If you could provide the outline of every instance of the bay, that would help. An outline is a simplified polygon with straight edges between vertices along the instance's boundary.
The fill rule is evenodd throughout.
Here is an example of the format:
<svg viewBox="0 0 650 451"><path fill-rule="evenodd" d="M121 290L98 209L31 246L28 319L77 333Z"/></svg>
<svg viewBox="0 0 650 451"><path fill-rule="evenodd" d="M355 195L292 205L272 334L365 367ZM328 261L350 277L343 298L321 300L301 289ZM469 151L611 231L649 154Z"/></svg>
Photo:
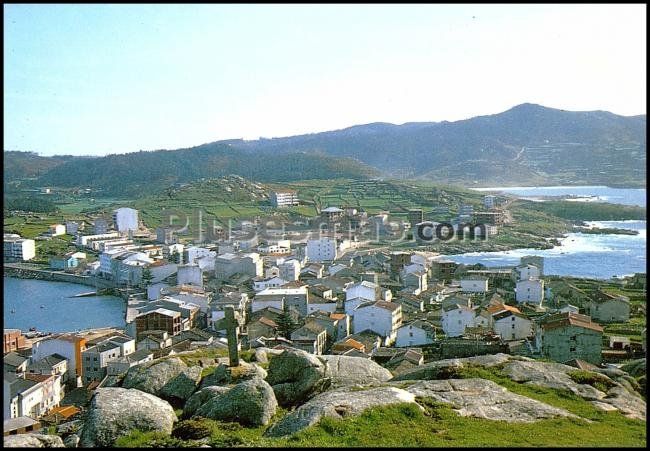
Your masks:
<svg viewBox="0 0 650 451"><path fill-rule="evenodd" d="M509 266L517 265L522 256L533 255L544 257L544 272L548 275L583 277L607 280L615 276L620 277L646 271L646 221L591 221L589 225L602 228L607 227L634 230L638 231L639 235L594 234L570 233L560 241L560 246L545 250L533 249L520 249L497 252L477 252L453 255L446 255L438 257L465 264L482 264L488 267Z"/></svg>
<svg viewBox="0 0 650 451"><path fill-rule="evenodd" d="M38 331L47 332L63 332L111 326L118 327L125 327L125 300L115 296L95 296L74 298L70 296L82 293L92 291L92 287L71 283L4 277L3 296L4 311L3 318L5 328L17 328L25 332L34 326Z"/></svg>

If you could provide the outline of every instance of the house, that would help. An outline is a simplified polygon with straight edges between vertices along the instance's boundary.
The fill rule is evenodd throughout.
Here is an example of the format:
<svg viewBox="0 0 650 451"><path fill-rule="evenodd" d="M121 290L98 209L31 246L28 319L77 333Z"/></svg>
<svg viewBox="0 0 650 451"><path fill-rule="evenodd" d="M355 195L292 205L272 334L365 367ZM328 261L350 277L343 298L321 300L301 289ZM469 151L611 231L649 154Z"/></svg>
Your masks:
<svg viewBox="0 0 650 451"><path fill-rule="evenodd" d="M63 384L67 383L68 379L68 359L58 354L52 354L36 362L29 364L26 369L26 372L34 374L49 375L60 376Z"/></svg>
<svg viewBox="0 0 650 451"><path fill-rule="evenodd" d="M339 340L346 337L350 334L350 317L343 313L330 313L330 317L337 320L337 328L338 326L337 336Z"/></svg>
<svg viewBox="0 0 650 451"><path fill-rule="evenodd" d="M63 391L61 385L61 378L57 376L24 373L23 377L9 376L5 375L3 383L3 390L4 394L3 399L5 419L16 418L22 416L27 416L37 419L54 407L58 406L63 395Z"/></svg>
<svg viewBox="0 0 650 451"><path fill-rule="evenodd" d="M206 314L212 301L212 294L206 291L202 288L198 286L179 284L176 286L163 286L159 291L159 295L155 299L160 299L166 297L170 297L186 304L187 305L194 305L198 306L201 312Z"/></svg>
<svg viewBox="0 0 650 451"><path fill-rule="evenodd" d="M628 297L620 295L613 295L599 290L592 294L586 306L586 310L591 317L595 320L602 323L617 322L627 322L630 318L630 302Z"/></svg>
<svg viewBox="0 0 650 451"><path fill-rule="evenodd" d="M355 298L346 299L344 302L344 310L346 315L353 317L356 309L359 305L364 304L370 302L374 302L373 299L366 298L362 297L353 297Z"/></svg>
<svg viewBox="0 0 650 451"><path fill-rule="evenodd" d="M594 364L600 364L602 359L601 355L603 328L598 324L593 322L589 316L577 314L568 312L551 315L540 321L540 329L541 335L538 339L542 354L546 357L561 363L574 359L579 359Z"/></svg>
<svg viewBox="0 0 650 451"><path fill-rule="evenodd" d="M475 312L470 306L455 304L443 308L441 320L441 325L444 332L447 337L457 337L463 335L466 327L474 327L475 323Z"/></svg>
<svg viewBox="0 0 650 451"><path fill-rule="evenodd" d="M116 358L116 359L108 361L106 368L106 372L108 376L118 376L126 373L133 366L142 364L154 360L154 352L150 349L144 348L136 351L130 354Z"/></svg>
<svg viewBox="0 0 650 451"><path fill-rule="evenodd" d="M521 340L533 336L533 325L531 320L522 314L508 310L504 310L493 315L493 331L497 334L504 340Z"/></svg>
<svg viewBox="0 0 650 451"><path fill-rule="evenodd" d="M248 323L247 328L249 343L261 337L267 337L265 338L276 337L280 333L278 324L274 320L269 318L265 316L252 320Z"/></svg>
<svg viewBox="0 0 650 451"><path fill-rule="evenodd" d="M299 261L295 259L288 259L278 263L277 266L279 271L278 276L283 279L287 281L293 281L298 280L300 275L301 265Z"/></svg>
<svg viewBox="0 0 650 451"><path fill-rule="evenodd" d="M520 265L515 268L514 274L516 275L517 281L529 280L530 279L536 280L541 277L541 273L540 269L536 266L531 264L527 264L523 265Z"/></svg>
<svg viewBox="0 0 650 451"><path fill-rule="evenodd" d="M302 316L306 316L308 312L307 306L309 301L309 294L306 285L298 288L268 288L257 293L253 299L252 304L252 312L271 306L283 310L286 306L287 308L294 307Z"/></svg>
<svg viewBox="0 0 650 451"><path fill-rule="evenodd" d="M423 270L419 269L411 272L407 272L405 267L405 270L401 274L401 279L403 286L415 289L419 292L426 291L428 287L427 282L427 272ZM418 264L413 266L419 266Z"/></svg>
<svg viewBox="0 0 650 451"><path fill-rule="evenodd" d="M138 334L138 339L136 346L137 351L144 350L149 350L157 352L172 346L172 340L167 331L161 330L147 330ZM154 352L154 358L157 358L157 354Z"/></svg>
<svg viewBox="0 0 650 451"><path fill-rule="evenodd" d="M365 330L370 330L384 337L386 345L390 345L395 341L397 329L402 325L402 306L396 303L383 301L370 302L361 304L354 310L353 323L353 329L355 332Z"/></svg>
<svg viewBox="0 0 650 451"><path fill-rule="evenodd" d="M422 365L424 362L424 356L421 349L417 348L408 348L410 349L401 350L392 357L384 366L391 371L392 374L397 375L401 374L415 367Z"/></svg>
<svg viewBox="0 0 650 451"><path fill-rule="evenodd" d="M304 324L304 326L296 330L291 333L291 340L296 348L304 350L307 352L318 355L323 354L327 340L327 333L325 327L313 322Z"/></svg>
<svg viewBox="0 0 650 451"><path fill-rule="evenodd" d="M81 378L83 374L83 367L81 357L82 352L85 351L87 340L80 336L72 334L58 334L36 342L32 346L32 362L37 362L48 356L57 354L67 359L67 363L68 381L76 386L81 382Z"/></svg>
<svg viewBox="0 0 650 451"><path fill-rule="evenodd" d="M6 354L10 352L27 347L26 346L25 338L20 329L3 329L3 353Z"/></svg>
<svg viewBox="0 0 650 451"><path fill-rule="evenodd" d="M269 277L271 278L258 279L253 281L253 289L257 292L263 291L267 288L278 288L287 283L289 281L279 277Z"/></svg>
<svg viewBox="0 0 650 451"><path fill-rule="evenodd" d="M75 268L79 266L79 262L77 258L72 255L75 253L66 253L68 254L51 257L49 260L50 268L56 270L60 270L64 271Z"/></svg>
<svg viewBox="0 0 650 451"><path fill-rule="evenodd" d="M464 293L486 293L488 290L488 279L483 277L474 277L472 278L461 278L460 283L461 291Z"/></svg>
<svg viewBox="0 0 650 451"><path fill-rule="evenodd" d="M436 328L430 322L418 319L407 324L403 324L397 331L395 343L395 347L404 347L419 346L433 343L436 339Z"/></svg>
<svg viewBox="0 0 650 451"><path fill-rule="evenodd" d="M365 345L358 341L348 337L338 341L333 345L331 349L331 353L335 355L340 354L345 354L352 349L365 354Z"/></svg>
<svg viewBox="0 0 650 451"><path fill-rule="evenodd" d="M310 239L307 241L306 254L308 261L313 262L317 262L332 261L337 259L339 255L339 247L336 238L329 238L325 237L318 239Z"/></svg>
<svg viewBox="0 0 650 451"><path fill-rule="evenodd" d="M149 330L164 330L171 336L175 335L181 332L182 328L181 319L181 313L160 307L151 311L140 313L135 317L136 327L136 336L140 339L140 333Z"/></svg>
<svg viewBox="0 0 650 451"><path fill-rule="evenodd" d="M366 281L359 282L348 285L345 289L346 301L356 298L362 298L367 299L373 301L378 301L380 298L380 287L376 284L372 282Z"/></svg>
<svg viewBox="0 0 650 451"><path fill-rule="evenodd" d="M179 299L168 296L164 296L159 299L150 302L141 307L138 308L139 315L156 310L160 308L170 311L180 313L180 328L179 332L183 330L188 330L197 326L199 322L199 316L201 316L200 308L198 305L191 303L187 303ZM136 333L137 331L137 317L136 315ZM156 327L156 329L160 329L160 327Z"/></svg>
<svg viewBox="0 0 650 451"><path fill-rule="evenodd" d="M237 254L231 253L227 253L217 256L215 259L214 265L215 277L218 279L226 279L237 273L246 274L252 277L261 277L263 274L263 261L258 253Z"/></svg>
<svg viewBox="0 0 650 451"><path fill-rule="evenodd" d="M178 265L177 270L177 285L190 285L194 286L203 287L203 272L198 264L188 264L186 265Z"/></svg>
<svg viewBox="0 0 650 451"><path fill-rule="evenodd" d="M52 237L66 234L66 226L62 224L53 224L49 226L47 234Z"/></svg>
<svg viewBox="0 0 650 451"><path fill-rule="evenodd" d="M215 323L225 318L225 306L232 306L237 314L239 314L244 321L246 321L249 302L248 294L238 291L226 291L217 294L208 311L207 322L207 327L213 329Z"/></svg>
<svg viewBox="0 0 650 451"><path fill-rule="evenodd" d="M326 331L327 345L329 346L340 338L338 334L339 330L338 324L339 320L332 317L330 313L323 311L319 311L309 315L305 320L305 325L314 324L318 325L319 328L324 328Z"/></svg>
<svg viewBox="0 0 650 451"><path fill-rule="evenodd" d="M279 207L283 207L299 205L299 202L296 190L284 189L280 191L271 191L269 195L269 199L272 205L277 208Z"/></svg>
<svg viewBox="0 0 650 451"><path fill-rule="evenodd" d="M113 211L113 221L117 230L121 233L126 233L130 231L137 231L139 227L138 218L138 211L134 209L130 208L126 208L122 207L124 208L119 208Z"/></svg>
<svg viewBox="0 0 650 451"><path fill-rule="evenodd" d="M109 341L107 341L88 348L82 353L83 369L83 375L84 381L87 385L92 381L100 381L108 374L106 369L109 361L114 360L120 357L120 346L116 343Z"/></svg>
<svg viewBox="0 0 650 451"><path fill-rule="evenodd" d="M365 354L372 355L376 350L382 346L385 346L385 339L379 334L371 330L367 329L355 333L348 336L345 340L349 339L357 342L363 344Z"/></svg>
<svg viewBox="0 0 650 451"><path fill-rule="evenodd" d="M319 263L309 263L301 270L299 276L299 280L304 281L312 280L317 279L322 279L324 271L324 266Z"/></svg>
<svg viewBox="0 0 650 451"><path fill-rule="evenodd" d="M516 283L515 294L516 292L516 301L519 303L524 303L537 305L541 305L544 298L544 280L536 279L528 279L526 280L521 280Z"/></svg>
<svg viewBox="0 0 650 451"><path fill-rule="evenodd" d="M3 360L3 366L4 372L12 373L17 374L21 374L26 371L30 361L30 359L15 352L11 352L4 355Z"/></svg>
<svg viewBox="0 0 650 451"><path fill-rule="evenodd" d="M24 239L15 234L4 234L3 249L4 261L10 262L13 261L25 261L33 259L36 255L35 248L35 241L31 239Z"/></svg>

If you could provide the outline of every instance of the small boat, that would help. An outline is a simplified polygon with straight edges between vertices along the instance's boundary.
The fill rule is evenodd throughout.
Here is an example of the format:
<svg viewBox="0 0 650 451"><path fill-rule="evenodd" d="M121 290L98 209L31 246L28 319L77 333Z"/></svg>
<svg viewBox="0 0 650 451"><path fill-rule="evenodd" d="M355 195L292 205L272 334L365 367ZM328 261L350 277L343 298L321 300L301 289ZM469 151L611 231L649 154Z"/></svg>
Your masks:
<svg viewBox="0 0 650 451"><path fill-rule="evenodd" d="M31 331L36 331L36 327L32 327L28 330Z"/></svg>
<svg viewBox="0 0 650 451"><path fill-rule="evenodd" d="M12 314L15 313L15 309L11 309L11 312Z"/></svg>
<svg viewBox="0 0 650 451"><path fill-rule="evenodd" d="M46 307L43 305L40 306L41 310L42 309Z"/></svg>

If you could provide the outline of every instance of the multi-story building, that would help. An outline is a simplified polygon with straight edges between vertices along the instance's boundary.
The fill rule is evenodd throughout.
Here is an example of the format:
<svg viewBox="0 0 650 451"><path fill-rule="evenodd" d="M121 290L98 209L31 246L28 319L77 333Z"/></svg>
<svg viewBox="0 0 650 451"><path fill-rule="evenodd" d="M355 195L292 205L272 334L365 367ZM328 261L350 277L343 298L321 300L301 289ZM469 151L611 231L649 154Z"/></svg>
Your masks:
<svg viewBox="0 0 650 451"><path fill-rule="evenodd" d="M601 291L597 291L591 295L586 307L588 314L595 320L602 323L617 322L627 322L630 318L630 302L628 297L620 295L613 295Z"/></svg>
<svg viewBox="0 0 650 451"><path fill-rule="evenodd" d="M125 207L114 210L113 215L113 220L115 224L116 229L121 233L125 233L131 231L137 231L139 227L138 220L138 211L134 209L130 208L123 208Z"/></svg>
<svg viewBox="0 0 650 451"><path fill-rule="evenodd" d="M154 310L138 314L135 319L136 325L136 336L139 337L140 333L149 330L160 330L165 331L171 336L177 335L182 329L182 322L181 313L177 311L174 311L161 307Z"/></svg>
<svg viewBox="0 0 650 451"><path fill-rule="evenodd" d="M299 203L297 192L293 190L286 189L281 191L272 191L269 196L271 203L274 207L281 207L298 205Z"/></svg>
<svg viewBox="0 0 650 451"><path fill-rule="evenodd" d="M415 226L415 225L424 221L424 217L423 210L421 209L409 209L407 215L407 221L410 223L411 227Z"/></svg>
<svg viewBox="0 0 650 451"><path fill-rule="evenodd" d="M328 238L324 237L319 239L308 239L306 247L306 254L308 261L315 262L333 261L337 259L339 255L339 247L336 238Z"/></svg>
<svg viewBox="0 0 650 451"><path fill-rule="evenodd" d="M69 380L76 383L83 374L83 368L81 358L81 353L86 349L87 339L73 334L60 334L35 342L32 346L32 361L37 362L46 357L54 354L58 354L68 359L68 366Z"/></svg>
<svg viewBox="0 0 650 451"><path fill-rule="evenodd" d="M307 306L309 301L309 293L306 285L298 288L268 288L261 291L256 294L252 301L252 312L263 309L269 306L281 309L288 308L293 308L303 316L306 316L308 312Z"/></svg>
<svg viewBox="0 0 650 451"><path fill-rule="evenodd" d="M521 280L517 282L515 290L516 294L516 301L519 303L523 303L541 305L544 298L544 280L531 278L527 280Z"/></svg>
<svg viewBox="0 0 650 451"><path fill-rule="evenodd" d="M33 259L36 255L35 250L35 241L31 239L25 239L15 234L4 234L4 261L25 261Z"/></svg>
<svg viewBox="0 0 650 451"><path fill-rule="evenodd" d="M25 347L25 338L22 334L20 329L3 329L3 344L4 354L18 350Z"/></svg>
<svg viewBox="0 0 650 451"><path fill-rule="evenodd" d="M544 356L561 363L576 359L580 359L596 365L602 362L602 341L603 329L599 324L592 322L589 316L569 312L553 315L542 320L537 337L537 344Z"/></svg>
<svg viewBox="0 0 650 451"><path fill-rule="evenodd" d="M496 205L496 196L492 195L485 195L484 198L484 207L487 209L491 209L495 207Z"/></svg>
<svg viewBox="0 0 650 451"><path fill-rule="evenodd" d="M384 345L388 346L395 342L397 331L402 326L402 309L401 305L396 303L383 301L378 301L361 304L354 310L353 325L353 331L356 333L366 330L370 330L380 335L384 338Z"/></svg>
<svg viewBox="0 0 650 451"><path fill-rule="evenodd" d="M402 326L397 330L395 346L400 347L404 347L419 346L433 343L436 338L436 329L430 322L421 320L416 320Z"/></svg>
<svg viewBox="0 0 650 451"><path fill-rule="evenodd" d="M214 265L215 277L219 279L225 279L237 273L246 274L255 277L261 277L263 273L263 261L258 253L239 254L234 254L228 253L216 257Z"/></svg>
<svg viewBox="0 0 650 451"><path fill-rule="evenodd" d="M51 225L50 225L47 232L49 236L57 236L64 235L66 232L66 226L62 224L53 224Z"/></svg>
<svg viewBox="0 0 650 451"><path fill-rule="evenodd" d="M297 281L300 275L301 266L299 261L295 259L287 259L277 265L278 269L278 276L283 279L289 281Z"/></svg>

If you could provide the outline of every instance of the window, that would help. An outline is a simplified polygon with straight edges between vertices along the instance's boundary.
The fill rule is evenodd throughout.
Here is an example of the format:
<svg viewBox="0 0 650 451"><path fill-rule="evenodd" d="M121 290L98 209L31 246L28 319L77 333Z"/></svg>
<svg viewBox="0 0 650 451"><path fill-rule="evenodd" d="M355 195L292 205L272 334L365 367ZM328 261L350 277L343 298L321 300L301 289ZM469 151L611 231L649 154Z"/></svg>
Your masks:
<svg viewBox="0 0 650 451"><path fill-rule="evenodd" d="M575 352L576 350L576 348L574 347L570 347L569 350L571 352Z"/></svg>

